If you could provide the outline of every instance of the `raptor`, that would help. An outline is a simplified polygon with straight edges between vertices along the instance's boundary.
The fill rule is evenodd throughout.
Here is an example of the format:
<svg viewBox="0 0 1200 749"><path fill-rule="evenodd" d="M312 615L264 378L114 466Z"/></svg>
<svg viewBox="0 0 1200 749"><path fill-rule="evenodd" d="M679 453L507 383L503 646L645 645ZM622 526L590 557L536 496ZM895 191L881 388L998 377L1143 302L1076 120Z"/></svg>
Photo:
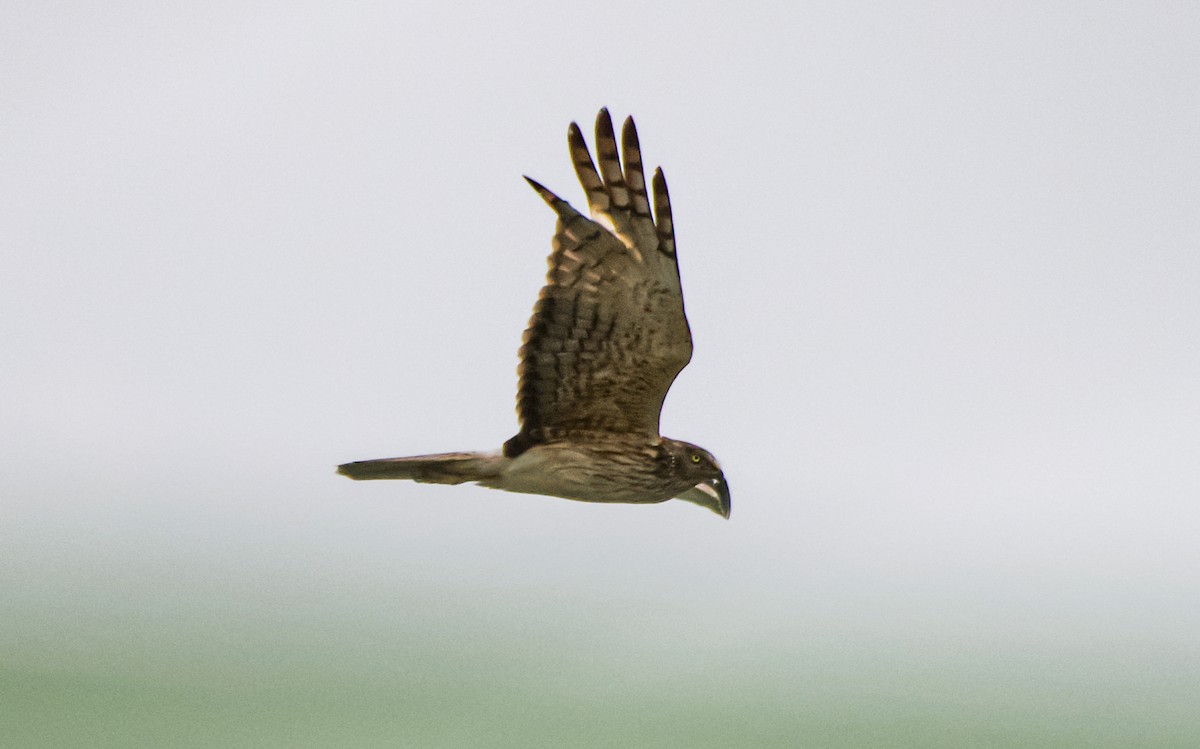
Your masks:
<svg viewBox="0 0 1200 749"><path fill-rule="evenodd" d="M631 117L624 121L619 148L610 114L602 108L594 129L597 157L594 162L579 126L571 123L567 140L575 171L587 197L590 219L533 179L526 180L558 216L548 273L519 350L517 409L521 429L497 451L450 453L359 461L340 465L337 472L356 480L401 479L444 484L477 483L485 487L590 502L643 504L677 498L697 504L728 518L731 506L729 489L720 465L710 452L687 442L660 436L661 407L672 382L691 359L693 345L683 303L669 195L662 169L655 170L648 195L637 130Z"/></svg>

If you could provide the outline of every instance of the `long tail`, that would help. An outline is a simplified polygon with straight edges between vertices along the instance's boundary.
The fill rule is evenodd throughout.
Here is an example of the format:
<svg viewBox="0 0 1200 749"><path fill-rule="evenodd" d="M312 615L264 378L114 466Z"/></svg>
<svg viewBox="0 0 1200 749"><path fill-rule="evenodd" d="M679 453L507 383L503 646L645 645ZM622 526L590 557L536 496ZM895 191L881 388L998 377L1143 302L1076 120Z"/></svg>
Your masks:
<svg viewBox="0 0 1200 749"><path fill-rule="evenodd" d="M425 483L458 484L470 481L477 481L498 476L503 467L512 460L498 453L462 452L360 461L340 465L336 472L355 480L406 479Z"/></svg>

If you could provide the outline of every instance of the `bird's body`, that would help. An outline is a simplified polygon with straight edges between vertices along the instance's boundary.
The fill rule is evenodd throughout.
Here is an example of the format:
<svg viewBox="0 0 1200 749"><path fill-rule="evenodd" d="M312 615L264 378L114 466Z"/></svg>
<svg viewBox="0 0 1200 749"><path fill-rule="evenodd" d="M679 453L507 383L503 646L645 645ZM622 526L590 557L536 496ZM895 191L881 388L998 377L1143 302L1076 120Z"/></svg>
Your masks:
<svg viewBox="0 0 1200 749"><path fill-rule="evenodd" d="M483 486L519 493L538 494L582 501L637 504L663 502L692 489L696 480L681 469L698 447L670 439L644 440L614 438L607 435L596 435L591 439L577 437L571 439L540 443L511 458L498 452L450 453L364 461L339 466L339 472L357 480L390 479L408 479L423 483L455 484L473 481Z"/></svg>
<svg viewBox="0 0 1200 749"><path fill-rule="evenodd" d="M623 166L609 114L602 109L596 127L599 172L576 125L572 123L568 137L572 160L588 198L591 220L533 180L528 181L559 216L546 282L539 296L520 351L518 402L521 430L496 453L454 453L355 462L339 466L339 472L355 479L407 479L423 482L453 484L474 481L486 487L592 502L653 503L681 497L729 517L729 494L721 469L709 452L688 443L661 437L658 430L662 404L670 385L691 358L692 344L680 287L670 203L661 169L654 174L653 216L642 170L640 148L632 118L626 121L622 134Z"/></svg>

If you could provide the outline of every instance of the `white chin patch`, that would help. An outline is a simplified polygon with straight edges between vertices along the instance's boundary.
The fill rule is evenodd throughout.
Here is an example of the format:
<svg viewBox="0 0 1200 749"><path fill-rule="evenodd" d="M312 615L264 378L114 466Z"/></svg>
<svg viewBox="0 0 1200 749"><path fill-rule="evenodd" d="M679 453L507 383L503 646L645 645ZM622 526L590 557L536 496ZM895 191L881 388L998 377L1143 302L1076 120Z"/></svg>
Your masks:
<svg viewBox="0 0 1200 749"><path fill-rule="evenodd" d="M698 490L710 497L714 501L719 499L719 493L714 487L707 483L700 483L695 486L693 490Z"/></svg>

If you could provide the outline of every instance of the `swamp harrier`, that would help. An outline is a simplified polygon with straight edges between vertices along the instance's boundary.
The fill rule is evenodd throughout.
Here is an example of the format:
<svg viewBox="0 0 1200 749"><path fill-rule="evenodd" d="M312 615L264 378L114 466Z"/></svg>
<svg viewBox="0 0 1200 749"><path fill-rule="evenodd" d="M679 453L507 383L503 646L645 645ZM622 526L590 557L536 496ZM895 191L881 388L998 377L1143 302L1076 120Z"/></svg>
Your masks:
<svg viewBox="0 0 1200 749"><path fill-rule="evenodd" d="M597 170L579 127L573 122L568 131L569 152L588 201L590 220L535 180L525 178L559 217L545 286L541 290L519 352L517 409L521 430L494 453L468 452L360 461L339 465L338 472L353 479L404 479L449 485L472 481L486 487L590 502L655 503L678 497L729 517L731 496L719 463L706 449L659 435L660 410L670 385L692 356L692 341L684 310L667 184L660 168L653 173L653 216L633 118L624 121L620 154L608 110L600 110L596 125Z"/></svg>

